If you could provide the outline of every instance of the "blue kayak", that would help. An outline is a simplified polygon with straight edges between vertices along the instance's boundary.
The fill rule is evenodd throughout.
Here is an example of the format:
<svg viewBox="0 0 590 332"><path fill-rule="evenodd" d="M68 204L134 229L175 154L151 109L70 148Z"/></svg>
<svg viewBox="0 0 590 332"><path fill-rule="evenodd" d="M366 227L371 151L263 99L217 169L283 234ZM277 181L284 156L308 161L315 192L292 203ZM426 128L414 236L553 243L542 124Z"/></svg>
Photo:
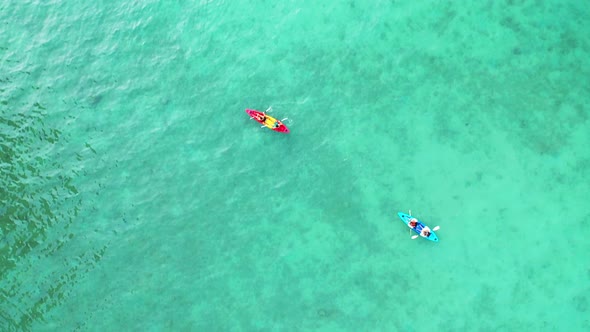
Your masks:
<svg viewBox="0 0 590 332"><path fill-rule="evenodd" d="M411 218L415 218L419 221L417 221L417 226L414 228L410 228L419 235L424 227L426 227L426 225L414 216L411 216L407 214L398 211L398 215L401 219L406 225L408 228L409 226L409 222ZM430 231L430 235L427 237L419 236L426 239L436 242L440 241L432 229Z"/></svg>

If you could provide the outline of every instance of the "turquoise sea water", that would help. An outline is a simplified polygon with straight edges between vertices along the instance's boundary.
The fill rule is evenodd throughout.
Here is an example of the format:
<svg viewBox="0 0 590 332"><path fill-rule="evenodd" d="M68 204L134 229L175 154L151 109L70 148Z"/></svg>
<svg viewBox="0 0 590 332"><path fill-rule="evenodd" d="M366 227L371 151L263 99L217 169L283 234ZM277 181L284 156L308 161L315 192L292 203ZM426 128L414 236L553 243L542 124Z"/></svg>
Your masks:
<svg viewBox="0 0 590 332"><path fill-rule="evenodd" d="M309 1L76 2L4 1L0 10L0 331L581 331L590 329L590 207L588 203L590 179L590 4L586 1L505 1L468 3L444 1ZM395 213L408 210L431 226L440 225L439 243L413 240ZM286 136L260 127L243 112L247 107L262 110L268 107L292 129Z"/></svg>

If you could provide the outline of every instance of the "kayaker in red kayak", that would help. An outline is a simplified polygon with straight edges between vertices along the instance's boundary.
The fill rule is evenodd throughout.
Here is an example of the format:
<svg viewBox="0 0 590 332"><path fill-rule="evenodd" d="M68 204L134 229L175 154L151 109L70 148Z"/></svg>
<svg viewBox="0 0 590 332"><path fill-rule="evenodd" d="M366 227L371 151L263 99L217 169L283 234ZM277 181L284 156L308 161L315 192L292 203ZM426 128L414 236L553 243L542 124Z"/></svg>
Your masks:
<svg viewBox="0 0 590 332"><path fill-rule="evenodd" d="M263 112L257 115L257 120L261 122L265 122L266 118L266 114Z"/></svg>
<svg viewBox="0 0 590 332"><path fill-rule="evenodd" d="M258 120L263 123L266 121L266 112L270 111L271 109L272 111L272 107L269 107L266 111L262 112L260 113L262 114L258 114L257 119Z"/></svg>

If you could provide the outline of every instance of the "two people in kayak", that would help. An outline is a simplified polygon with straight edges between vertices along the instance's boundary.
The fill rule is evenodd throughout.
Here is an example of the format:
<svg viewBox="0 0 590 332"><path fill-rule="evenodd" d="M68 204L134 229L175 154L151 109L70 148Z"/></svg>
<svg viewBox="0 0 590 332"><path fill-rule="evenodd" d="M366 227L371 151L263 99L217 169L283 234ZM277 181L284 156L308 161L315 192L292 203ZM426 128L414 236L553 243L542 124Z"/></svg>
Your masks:
<svg viewBox="0 0 590 332"><path fill-rule="evenodd" d="M263 112L256 114L256 119L260 122L264 124L267 118L265 113ZM276 120L273 124L271 128L274 129L275 129L281 126L281 125L280 121Z"/></svg>
<svg viewBox="0 0 590 332"><path fill-rule="evenodd" d="M431 233L431 232L428 226L424 226L420 232L420 235L423 237L429 237ZM418 221L417 218L413 218L413 217L409 220L408 225L409 227L415 230L418 225Z"/></svg>

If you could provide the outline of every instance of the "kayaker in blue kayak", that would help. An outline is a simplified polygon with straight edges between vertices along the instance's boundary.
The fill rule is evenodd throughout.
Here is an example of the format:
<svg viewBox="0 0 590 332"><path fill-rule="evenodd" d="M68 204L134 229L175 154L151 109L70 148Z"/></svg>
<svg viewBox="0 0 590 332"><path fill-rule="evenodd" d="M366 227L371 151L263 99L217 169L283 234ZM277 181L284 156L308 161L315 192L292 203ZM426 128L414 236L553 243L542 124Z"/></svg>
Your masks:
<svg viewBox="0 0 590 332"><path fill-rule="evenodd" d="M425 237L429 237L431 233L431 232L428 226L425 226L422 230L420 234L421 236Z"/></svg>
<svg viewBox="0 0 590 332"><path fill-rule="evenodd" d="M418 221L416 218L411 218L408 223L408 226L411 228L416 228Z"/></svg>

